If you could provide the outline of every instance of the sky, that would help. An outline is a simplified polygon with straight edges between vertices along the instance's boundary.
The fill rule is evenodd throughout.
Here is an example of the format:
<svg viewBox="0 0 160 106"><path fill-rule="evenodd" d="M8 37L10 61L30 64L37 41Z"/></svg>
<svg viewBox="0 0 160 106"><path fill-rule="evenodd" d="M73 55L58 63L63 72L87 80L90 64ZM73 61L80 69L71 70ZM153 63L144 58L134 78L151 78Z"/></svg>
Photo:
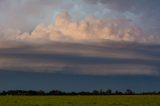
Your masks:
<svg viewBox="0 0 160 106"><path fill-rule="evenodd" d="M56 89L70 91L92 90L99 89L108 89L119 90L132 89L136 91L156 91L160 90L160 86L158 83L160 80L160 23L160 15L159 10L160 0L77 0L9 0L0 0L0 86L0 90L11 89L38 89L47 90Z"/></svg>

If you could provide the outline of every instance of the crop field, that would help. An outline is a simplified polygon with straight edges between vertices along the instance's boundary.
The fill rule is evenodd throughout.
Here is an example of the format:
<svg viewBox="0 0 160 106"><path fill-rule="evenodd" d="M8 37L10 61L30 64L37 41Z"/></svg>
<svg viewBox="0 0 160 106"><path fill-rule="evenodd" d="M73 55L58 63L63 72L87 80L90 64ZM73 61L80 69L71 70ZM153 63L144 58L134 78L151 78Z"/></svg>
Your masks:
<svg viewBox="0 0 160 106"><path fill-rule="evenodd" d="M152 96L0 96L0 106L160 106L160 96L154 96L150 95Z"/></svg>

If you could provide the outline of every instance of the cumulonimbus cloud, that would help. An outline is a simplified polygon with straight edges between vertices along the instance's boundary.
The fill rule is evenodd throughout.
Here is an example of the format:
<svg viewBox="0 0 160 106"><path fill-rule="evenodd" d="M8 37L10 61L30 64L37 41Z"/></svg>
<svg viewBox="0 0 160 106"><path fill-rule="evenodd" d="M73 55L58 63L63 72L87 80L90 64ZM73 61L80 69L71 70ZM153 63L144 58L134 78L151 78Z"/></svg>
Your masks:
<svg viewBox="0 0 160 106"><path fill-rule="evenodd" d="M99 19L95 17L87 17L82 20L74 20L68 12L63 12L57 15L55 22L51 24L46 26L42 24L38 25L31 33L18 30L9 29L5 28L0 28L1 37L0 42L0 70L36 71L41 72L68 72L81 74L98 75L159 75L159 51L159 45L153 45L153 46L149 43L159 43L160 38L155 36L147 35L145 33L142 29L135 25L131 22L127 20L113 19ZM151 46L147 46L146 47L146 43ZM144 42L145 44L139 44ZM139 42L137 44L134 42Z"/></svg>
<svg viewBox="0 0 160 106"><path fill-rule="evenodd" d="M131 42L150 43L157 43L160 39L160 37L158 36L146 35L144 31L142 29L135 25L131 22L127 20L117 19L112 19L108 20L104 19L99 19L95 17L89 16L82 20L78 21L77 21L73 19L72 18L68 12L61 12L56 18L55 22L51 24L46 26L42 24L38 25L33 32L29 33L28 32L24 33L23 33L18 30L12 30L6 29L8 30L1 30L2 35L3 35L1 40L13 40L29 42L39 42L39 43L51 41L56 41L65 42L63 41L72 42L82 42L80 43L87 42L102 42L107 40L118 41Z"/></svg>

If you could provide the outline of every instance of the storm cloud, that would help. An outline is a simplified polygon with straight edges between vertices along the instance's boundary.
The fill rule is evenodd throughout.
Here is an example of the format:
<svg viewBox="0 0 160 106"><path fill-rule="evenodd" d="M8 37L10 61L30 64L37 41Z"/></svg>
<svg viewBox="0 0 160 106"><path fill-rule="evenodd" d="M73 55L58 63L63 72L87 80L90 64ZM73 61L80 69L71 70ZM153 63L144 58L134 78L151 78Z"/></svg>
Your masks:
<svg viewBox="0 0 160 106"><path fill-rule="evenodd" d="M160 25L159 21L160 17L159 10L159 0L141 0L137 1L133 0L75 0L77 1L69 0L29 0L0 0L0 66L0 70L23 71L48 72L57 73L70 73L96 75L159 75L160 66L160 35L159 37L160 29Z"/></svg>
<svg viewBox="0 0 160 106"><path fill-rule="evenodd" d="M24 44L23 46L18 46L20 47L14 48L17 46L1 48L0 51L0 58L1 56L0 64L0 68L1 70L24 71L45 72L58 73L73 73L77 74L98 75L159 75L160 56L159 53L160 51L156 48L159 48L159 46L154 45L150 47L144 45L140 45L136 47L138 45L126 46L128 44L121 44L114 43L115 47L113 47L113 43L111 44L103 44L98 46L96 45L89 45L67 43L51 43L53 44L49 44L41 46L37 45L38 46L32 46Z"/></svg>

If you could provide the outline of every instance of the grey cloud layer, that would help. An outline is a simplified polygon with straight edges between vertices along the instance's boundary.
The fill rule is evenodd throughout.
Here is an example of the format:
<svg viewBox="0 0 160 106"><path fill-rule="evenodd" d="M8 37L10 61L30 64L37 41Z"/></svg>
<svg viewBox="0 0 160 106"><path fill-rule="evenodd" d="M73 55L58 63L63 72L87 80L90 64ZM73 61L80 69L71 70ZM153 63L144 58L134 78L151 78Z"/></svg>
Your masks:
<svg viewBox="0 0 160 106"><path fill-rule="evenodd" d="M115 18L128 19L134 21L135 23L140 25L149 33L158 35L159 34L160 22L159 24L160 15L159 11L160 9L159 4L160 6L160 1L158 0L75 0L77 1L69 0L39 0L9 0L1 0L0 5L1 18L0 21L2 25L10 26L15 27L21 28L24 30L33 30L34 26L42 22L43 23L47 23L52 22L53 18L57 13L58 12L64 10L68 11L73 14L74 18L84 17L88 15L98 16L102 18Z"/></svg>
<svg viewBox="0 0 160 106"><path fill-rule="evenodd" d="M157 75L159 74L160 66L159 68L160 62L160 56L159 45L148 46L144 45L138 45L140 46L135 45L129 46L129 44L121 44L114 43L115 47L114 47L112 42L112 44L90 45L82 44L62 43L52 43L54 44L49 44L41 46L37 45L38 46L34 46L26 45L17 47L17 46L12 47L10 46L4 48L4 47L0 49L0 58L1 56L0 65L0 70L27 71L46 72L50 72L57 73L55 72L83 74L96 75Z"/></svg>
<svg viewBox="0 0 160 106"><path fill-rule="evenodd" d="M110 8L111 10L116 11L121 14L125 15L128 19L132 19L134 21L138 23L144 27L144 29L149 30L148 33L151 32L155 34L159 34L159 29L160 25L159 21L160 17L159 9L160 10L159 4L160 6L160 1L158 0L153 0L155 1L149 0L83 0L88 2L88 4L97 5L99 3L105 5L106 8Z"/></svg>
<svg viewBox="0 0 160 106"><path fill-rule="evenodd" d="M59 10L59 7L67 8L68 7L63 6L63 0L28 0L1 0L0 5L0 9L1 15L0 13L1 18L0 20L1 24L0 25L2 26L14 28L19 28L17 29L28 31L33 30L33 29L36 25L42 23L40 22L47 23L48 23L52 21L54 16L55 12Z"/></svg>

